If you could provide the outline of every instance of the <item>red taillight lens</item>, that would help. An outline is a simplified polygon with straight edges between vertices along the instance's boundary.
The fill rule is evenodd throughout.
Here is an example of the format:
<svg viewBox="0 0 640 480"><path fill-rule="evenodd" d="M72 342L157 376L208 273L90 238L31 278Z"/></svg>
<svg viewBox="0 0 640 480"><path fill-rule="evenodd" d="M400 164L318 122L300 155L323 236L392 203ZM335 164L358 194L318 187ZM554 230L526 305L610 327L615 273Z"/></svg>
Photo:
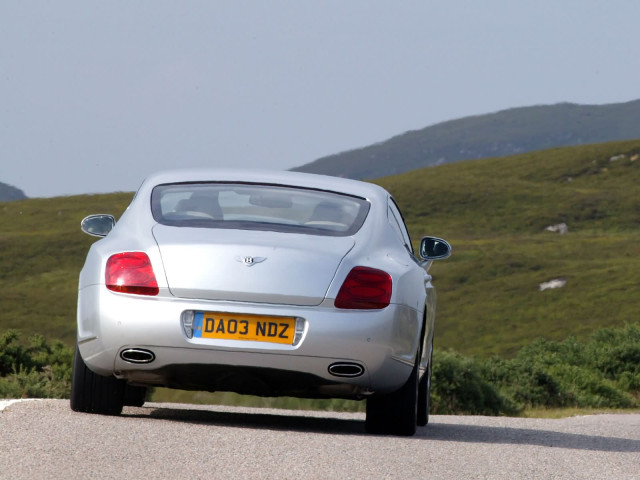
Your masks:
<svg viewBox="0 0 640 480"><path fill-rule="evenodd" d="M159 290L156 279L149 257L144 252L129 252L112 255L108 260L106 266L105 281L108 289L117 292L153 296L158 294Z"/></svg>
<svg viewBox="0 0 640 480"><path fill-rule="evenodd" d="M377 269L359 266L352 269L345 280L339 292L335 301L336 308L345 309L381 309L387 307L390 302L392 290L392 277L387 273Z"/></svg>

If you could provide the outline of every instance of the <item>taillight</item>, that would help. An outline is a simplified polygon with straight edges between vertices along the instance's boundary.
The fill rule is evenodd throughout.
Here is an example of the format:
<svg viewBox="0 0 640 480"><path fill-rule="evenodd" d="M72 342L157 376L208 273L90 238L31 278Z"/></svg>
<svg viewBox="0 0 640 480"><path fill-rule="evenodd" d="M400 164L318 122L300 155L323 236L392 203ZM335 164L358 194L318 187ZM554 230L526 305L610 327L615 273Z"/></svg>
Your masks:
<svg viewBox="0 0 640 480"><path fill-rule="evenodd" d="M392 291L392 279L390 275L384 271L367 267L358 266L353 268L345 280L339 292L335 301L336 308L345 309L381 309L387 307L390 302Z"/></svg>
<svg viewBox="0 0 640 480"><path fill-rule="evenodd" d="M106 266L105 281L108 289L116 292L154 296L158 294L159 290L156 279L149 257L144 252L128 252L112 255L108 260Z"/></svg>

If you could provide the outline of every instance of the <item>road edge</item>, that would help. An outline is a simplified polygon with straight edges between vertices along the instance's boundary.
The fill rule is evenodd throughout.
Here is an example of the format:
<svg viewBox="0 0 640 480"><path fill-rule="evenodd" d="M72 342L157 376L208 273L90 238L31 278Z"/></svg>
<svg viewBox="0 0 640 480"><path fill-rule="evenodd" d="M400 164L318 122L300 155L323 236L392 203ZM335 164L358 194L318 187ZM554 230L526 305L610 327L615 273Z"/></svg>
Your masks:
<svg viewBox="0 0 640 480"><path fill-rule="evenodd" d="M10 406L16 403L26 402L31 401L39 401L42 399L0 399L0 413Z"/></svg>

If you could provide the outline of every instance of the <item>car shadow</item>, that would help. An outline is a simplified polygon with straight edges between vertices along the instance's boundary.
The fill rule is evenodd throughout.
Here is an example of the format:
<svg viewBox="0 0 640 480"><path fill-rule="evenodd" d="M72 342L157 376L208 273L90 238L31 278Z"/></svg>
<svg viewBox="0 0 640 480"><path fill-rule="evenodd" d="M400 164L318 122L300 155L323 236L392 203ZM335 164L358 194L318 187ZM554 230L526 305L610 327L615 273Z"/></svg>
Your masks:
<svg viewBox="0 0 640 480"><path fill-rule="evenodd" d="M294 431L303 432L352 435L365 434L364 420L331 417L332 412L328 412L326 416L305 416L303 411L295 415L267 413L261 413L257 410L248 413L210 410L192 408L184 409L180 408L150 407L145 406L140 409L126 409L123 415L131 417L160 419L187 423L204 424L240 428L261 428L273 430ZM146 410L143 414L142 409Z"/></svg>
<svg viewBox="0 0 640 480"><path fill-rule="evenodd" d="M629 453L640 453L640 440L523 428L440 423L432 418L431 423L425 427L418 427L416 434L411 437L385 437L416 441L422 440L475 443L527 445L578 450ZM365 431L364 419L342 418L332 417L330 412L323 416L305 416L304 412L293 414L260 413L256 410L249 413L174 407L145 407L126 410L123 416L166 420L178 422L221 426L237 428L263 429L337 435L367 435Z"/></svg>

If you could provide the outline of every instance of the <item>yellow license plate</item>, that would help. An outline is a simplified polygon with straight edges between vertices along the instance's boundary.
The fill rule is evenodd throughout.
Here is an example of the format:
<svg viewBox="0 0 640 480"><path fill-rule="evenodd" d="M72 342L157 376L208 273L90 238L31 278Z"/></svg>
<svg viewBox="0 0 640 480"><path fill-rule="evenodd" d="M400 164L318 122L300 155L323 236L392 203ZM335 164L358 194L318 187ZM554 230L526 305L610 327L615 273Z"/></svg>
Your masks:
<svg viewBox="0 0 640 480"><path fill-rule="evenodd" d="M211 312L197 312L194 319L194 337L201 338L254 341L284 344L292 345L294 341L296 320L294 317L279 317L243 314L235 314Z"/></svg>

